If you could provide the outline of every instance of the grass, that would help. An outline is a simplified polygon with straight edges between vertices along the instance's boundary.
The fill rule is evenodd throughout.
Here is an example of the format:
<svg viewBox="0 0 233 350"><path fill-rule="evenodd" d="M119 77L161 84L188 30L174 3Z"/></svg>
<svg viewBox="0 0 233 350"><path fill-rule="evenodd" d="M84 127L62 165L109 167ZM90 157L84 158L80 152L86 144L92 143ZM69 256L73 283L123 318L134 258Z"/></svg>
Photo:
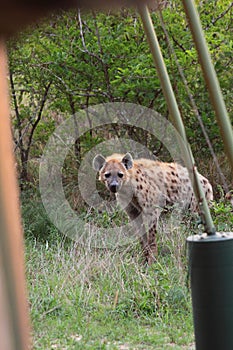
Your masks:
<svg viewBox="0 0 233 350"><path fill-rule="evenodd" d="M26 245L27 272L30 297L31 316L34 332L34 349L49 349L53 348L64 349L148 349L163 348L164 344L186 345L193 341L193 336L189 293L186 287L181 287L177 280L177 272L168 265L167 259L153 267L145 268L133 256L122 256L122 252L118 254L111 252L84 252L74 245L59 241L55 243L45 245L36 241L34 243L30 240Z"/></svg>
<svg viewBox="0 0 233 350"><path fill-rule="evenodd" d="M184 218L184 224L173 219L169 221L162 221L158 238L159 252L158 260L154 265L149 267L143 266L140 248L136 242L132 247L116 250L95 250L89 247L80 247L74 242L58 233L55 227L47 221L46 216L40 203L35 204L27 200L23 206L23 210L26 236L25 245L27 278L33 336L33 348L42 350L53 349L106 349L110 350L119 349L194 349L194 341L190 292L188 285L188 265L186 257L185 238L192 233L192 227L190 218ZM233 222L229 207L216 204L211 211L216 212L215 223L219 221L221 228L229 229Z"/></svg>

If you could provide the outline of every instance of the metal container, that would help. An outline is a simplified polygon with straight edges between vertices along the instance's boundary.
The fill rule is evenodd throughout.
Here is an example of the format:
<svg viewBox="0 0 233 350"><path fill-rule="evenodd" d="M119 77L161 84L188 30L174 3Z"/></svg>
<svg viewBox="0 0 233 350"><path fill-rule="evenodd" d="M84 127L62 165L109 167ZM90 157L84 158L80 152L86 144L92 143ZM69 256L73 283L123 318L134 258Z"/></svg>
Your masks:
<svg viewBox="0 0 233 350"><path fill-rule="evenodd" d="M194 324L196 347L197 350L229 350L233 349L233 233L217 233L213 235L199 235L191 236L187 239L192 297Z"/></svg>

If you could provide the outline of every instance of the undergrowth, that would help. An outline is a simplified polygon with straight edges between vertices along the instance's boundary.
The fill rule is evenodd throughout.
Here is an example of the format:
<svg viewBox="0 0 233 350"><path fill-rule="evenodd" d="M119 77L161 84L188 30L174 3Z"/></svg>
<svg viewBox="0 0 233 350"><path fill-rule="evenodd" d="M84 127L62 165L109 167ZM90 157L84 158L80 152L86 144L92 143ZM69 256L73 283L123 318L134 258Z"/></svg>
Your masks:
<svg viewBox="0 0 233 350"><path fill-rule="evenodd" d="M175 349L193 349L194 344L191 301L188 280L188 264L186 250L186 237L201 229L188 215L178 219L177 215L162 219L159 227L158 240L159 255L156 263L149 267L142 264L142 254L137 240L131 246L127 246L116 249L95 249L90 246L80 246L75 242L62 235L49 221L39 199L29 194L22 198L22 209L24 222L27 278L31 317L33 328L33 343L34 349ZM228 231L232 230L233 217L232 210L228 204L221 202L213 204L211 209L217 229ZM107 212L99 220L100 225L107 225ZM87 220L91 219L90 211L87 215Z"/></svg>

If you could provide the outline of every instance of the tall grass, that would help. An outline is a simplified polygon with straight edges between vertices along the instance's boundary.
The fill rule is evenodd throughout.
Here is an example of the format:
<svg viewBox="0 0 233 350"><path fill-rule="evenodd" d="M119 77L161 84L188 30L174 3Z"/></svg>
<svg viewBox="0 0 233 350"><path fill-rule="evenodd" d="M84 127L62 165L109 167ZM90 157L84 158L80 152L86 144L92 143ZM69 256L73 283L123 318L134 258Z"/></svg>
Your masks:
<svg viewBox="0 0 233 350"><path fill-rule="evenodd" d="M192 316L190 293L188 285L188 266L185 243L186 237L191 234L197 225L188 216L181 219L176 216L161 219L158 235L159 256L156 263L149 267L142 264L142 255L140 247L136 240L132 245L113 250L109 249L94 249L89 245L83 247L59 233L56 229L48 220L39 199L30 194L23 198L23 212L25 233L26 261L28 288L31 316L33 327L33 341L35 349L184 349L193 349L193 339ZM227 230L231 229L233 224L232 213L228 205L216 203L212 206L215 222ZM90 220L89 212L86 220Z"/></svg>

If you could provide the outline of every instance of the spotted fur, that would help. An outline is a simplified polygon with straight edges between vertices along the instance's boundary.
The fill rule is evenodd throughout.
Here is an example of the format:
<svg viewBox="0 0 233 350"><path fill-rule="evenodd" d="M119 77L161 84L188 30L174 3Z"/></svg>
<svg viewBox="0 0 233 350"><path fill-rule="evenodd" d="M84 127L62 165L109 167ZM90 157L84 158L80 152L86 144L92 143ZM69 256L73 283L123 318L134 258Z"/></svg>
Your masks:
<svg viewBox="0 0 233 350"><path fill-rule="evenodd" d="M117 201L126 212L138 231L141 232L141 242L146 259L149 264L153 262L157 253L157 249L155 237L158 219L164 207L176 204L185 209L189 209L196 212L198 208L187 169L177 163L168 163L146 159L140 159L134 160L128 152L126 155L114 154L105 159L102 155L97 155L93 161L93 168L99 172L99 180L104 183L108 190L116 194ZM199 174L200 181L203 187L205 195L208 201L213 200L213 194L212 187L208 180L203 176Z"/></svg>

